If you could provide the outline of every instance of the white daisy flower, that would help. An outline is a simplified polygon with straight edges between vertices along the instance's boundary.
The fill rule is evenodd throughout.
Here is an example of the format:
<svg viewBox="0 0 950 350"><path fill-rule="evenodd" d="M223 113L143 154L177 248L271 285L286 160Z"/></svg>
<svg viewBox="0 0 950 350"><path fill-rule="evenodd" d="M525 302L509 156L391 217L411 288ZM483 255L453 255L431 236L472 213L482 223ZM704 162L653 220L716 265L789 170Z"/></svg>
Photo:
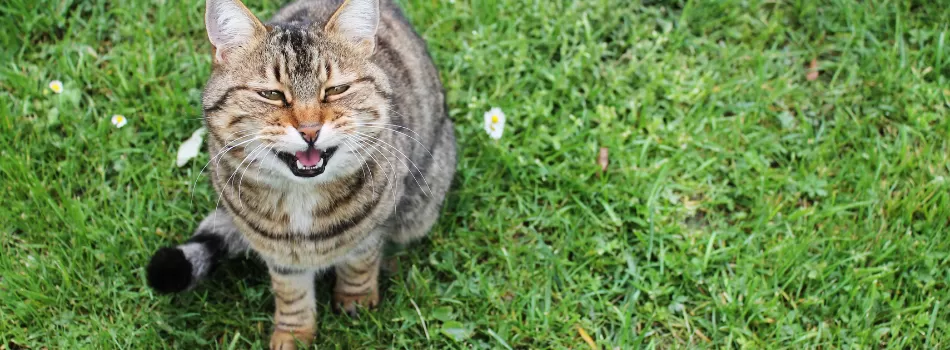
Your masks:
<svg viewBox="0 0 950 350"><path fill-rule="evenodd" d="M54 93L59 94L63 92L63 84L61 81L57 80L52 80L54 81L49 82L48 86L50 90L52 90Z"/></svg>
<svg viewBox="0 0 950 350"><path fill-rule="evenodd" d="M127 120L125 116L116 114L112 116L111 120L112 124L116 126L117 128L121 128L127 124Z"/></svg>
<svg viewBox="0 0 950 350"><path fill-rule="evenodd" d="M500 108L494 107L484 114L484 128L491 138L496 139L500 139L503 133L506 118L504 113Z"/></svg>

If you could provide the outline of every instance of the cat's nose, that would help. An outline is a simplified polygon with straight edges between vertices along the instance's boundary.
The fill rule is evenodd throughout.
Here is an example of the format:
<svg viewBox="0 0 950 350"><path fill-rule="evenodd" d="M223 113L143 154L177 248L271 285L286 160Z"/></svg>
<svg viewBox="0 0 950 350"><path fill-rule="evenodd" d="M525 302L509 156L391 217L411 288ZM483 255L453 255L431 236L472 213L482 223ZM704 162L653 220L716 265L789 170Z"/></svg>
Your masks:
<svg viewBox="0 0 950 350"><path fill-rule="evenodd" d="M321 126L319 125L300 125L297 129L303 139L308 143L313 144L318 137Z"/></svg>

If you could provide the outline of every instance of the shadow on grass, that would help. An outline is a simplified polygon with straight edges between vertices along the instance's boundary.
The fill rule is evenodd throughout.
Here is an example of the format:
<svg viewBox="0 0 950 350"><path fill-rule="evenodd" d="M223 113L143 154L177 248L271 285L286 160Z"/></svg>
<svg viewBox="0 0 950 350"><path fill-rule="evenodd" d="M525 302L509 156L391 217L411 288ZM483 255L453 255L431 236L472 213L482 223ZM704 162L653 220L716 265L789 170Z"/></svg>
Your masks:
<svg viewBox="0 0 950 350"><path fill-rule="evenodd" d="M264 301L268 312L273 312L273 297L270 293L270 284L267 269L264 263L253 257L242 257L223 261L210 273L208 278L200 283L192 290L165 296L169 301L161 311L166 314L200 312L205 309L217 309L240 304L247 304L249 300L253 302ZM388 290L392 283L391 279L405 278L408 270L403 268L428 255L432 247L430 239L424 239L402 248L391 243L385 247L385 258L381 263L380 288L381 303L385 303ZM330 269L317 275L315 279L316 295L318 308L331 306L332 294L335 278L334 270ZM261 307L253 307L255 311Z"/></svg>

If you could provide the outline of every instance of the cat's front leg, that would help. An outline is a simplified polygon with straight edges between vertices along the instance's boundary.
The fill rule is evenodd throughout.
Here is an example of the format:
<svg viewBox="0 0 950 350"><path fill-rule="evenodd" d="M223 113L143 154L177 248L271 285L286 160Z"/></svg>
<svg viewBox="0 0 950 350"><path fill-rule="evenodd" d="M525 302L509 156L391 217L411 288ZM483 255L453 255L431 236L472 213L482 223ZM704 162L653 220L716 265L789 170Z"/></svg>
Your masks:
<svg viewBox="0 0 950 350"><path fill-rule="evenodd" d="M296 350L298 342L306 346L310 345L315 334L316 322L316 305L314 289L314 281L315 271L280 266L268 264L276 306L274 317L274 329L270 343L270 350Z"/></svg>
<svg viewBox="0 0 950 350"><path fill-rule="evenodd" d="M334 291L334 305L351 316L357 315L357 304L366 307L375 307L379 301L378 280L382 247L377 244L350 253L342 262L335 266L336 280Z"/></svg>

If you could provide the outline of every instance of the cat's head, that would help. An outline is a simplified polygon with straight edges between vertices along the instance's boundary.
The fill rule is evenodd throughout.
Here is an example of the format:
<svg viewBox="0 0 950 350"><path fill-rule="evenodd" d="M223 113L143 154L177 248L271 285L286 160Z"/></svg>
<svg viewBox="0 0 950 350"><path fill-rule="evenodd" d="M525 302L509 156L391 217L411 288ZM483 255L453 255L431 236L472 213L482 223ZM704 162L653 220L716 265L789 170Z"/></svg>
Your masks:
<svg viewBox="0 0 950 350"><path fill-rule="evenodd" d="M379 13L379 0L346 0L328 22L296 27L264 26L239 0L208 0L205 19L207 32L213 48L213 70L202 97L205 119L212 137L224 144L226 157L259 164L260 168L298 182L324 182L353 172L360 168L366 156L355 149L374 138L389 122L389 98L391 91L387 77L370 59L375 50Z"/></svg>

